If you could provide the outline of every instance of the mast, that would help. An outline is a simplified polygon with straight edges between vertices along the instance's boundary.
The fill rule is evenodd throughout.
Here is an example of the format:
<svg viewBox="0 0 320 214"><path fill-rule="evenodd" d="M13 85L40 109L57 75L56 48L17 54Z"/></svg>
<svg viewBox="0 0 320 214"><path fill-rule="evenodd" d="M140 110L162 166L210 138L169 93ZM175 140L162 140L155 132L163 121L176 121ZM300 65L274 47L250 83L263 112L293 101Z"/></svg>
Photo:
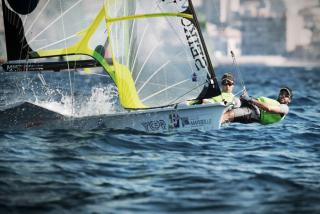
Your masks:
<svg viewBox="0 0 320 214"><path fill-rule="evenodd" d="M217 96L221 94L221 91L218 84L214 70L209 54L208 50L206 46L202 32L200 26L192 1L193 0L188 0L189 4L189 8L190 12L193 16L193 22L198 31L199 36L203 47L204 53L206 57L207 64L209 73L210 73L210 81L209 86L206 91L204 91L199 95L198 99L211 98L209 97Z"/></svg>

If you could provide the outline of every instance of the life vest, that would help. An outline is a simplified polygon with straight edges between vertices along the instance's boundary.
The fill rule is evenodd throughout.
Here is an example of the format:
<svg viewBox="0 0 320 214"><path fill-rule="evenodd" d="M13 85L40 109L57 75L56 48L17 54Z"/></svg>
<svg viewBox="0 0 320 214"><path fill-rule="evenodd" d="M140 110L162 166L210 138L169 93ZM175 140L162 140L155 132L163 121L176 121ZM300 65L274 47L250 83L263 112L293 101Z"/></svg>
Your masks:
<svg viewBox="0 0 320 214"><path fill-rule="evenodd" d="M265 125L275 123L281 121L285 116L281 114L275 113L271 113L264 110L260 109L260 119L261 123ZM260 97L256 99L263 103L265 103L274 106L280 106L280 103L276 100L271 99L266 97Z"/></svg>
<svg viewBox="0 0 320 214"><path fill-rule="evenodd" d="M232 103L234 98L234 95L231 93L222 92L221 95L216 96L208 99L208 101L214 103L218 102L222 102L226 101L228 103Z"/></svg>

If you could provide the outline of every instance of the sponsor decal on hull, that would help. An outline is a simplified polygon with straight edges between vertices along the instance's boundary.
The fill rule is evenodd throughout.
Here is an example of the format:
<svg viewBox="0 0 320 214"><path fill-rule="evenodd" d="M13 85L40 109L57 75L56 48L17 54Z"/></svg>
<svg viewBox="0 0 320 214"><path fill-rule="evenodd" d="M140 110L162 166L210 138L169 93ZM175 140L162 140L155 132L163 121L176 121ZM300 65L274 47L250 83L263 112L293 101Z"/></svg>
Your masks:
<svg viewBox="0 0 320 214"><path fill-rule="evenodd" d="M193 128L202 127L208 125L210 125L212 123L212 119L192 119L194 118L190 119L189 117L183 117L181 118L182 126L183 127L189 127Z"/></svg>
<svg viewBox="0 0 320 214"><path fill-rule="evenodd" d="M174 112L170 114L169 117L170 123L169 128L173 129L181 127L180 126L180 117L177 112Z"/></svg>
<svg viewBox="0 0 320 214"><path fill-rule="evenodd" d="M149 121L141 123L141 124L145 129L147 132L152 131L166 130L166 122L163 120L151 120L153 121Z"/></svg>

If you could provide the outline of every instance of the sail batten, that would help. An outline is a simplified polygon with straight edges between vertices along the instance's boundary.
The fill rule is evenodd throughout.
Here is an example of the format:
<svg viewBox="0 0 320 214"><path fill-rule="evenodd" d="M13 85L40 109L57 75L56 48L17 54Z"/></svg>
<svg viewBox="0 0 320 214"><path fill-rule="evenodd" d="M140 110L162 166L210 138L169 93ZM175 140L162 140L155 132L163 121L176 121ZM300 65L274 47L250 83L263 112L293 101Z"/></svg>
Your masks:
<svg viewBox="0 0 320 214"><path fill-rule="evenodd" d="M161 90L155 93L150 95L150 96L147 97L142 100L143 102L146 101L151 98L155 97L155 96L160 94L172 88L182 84L189 81L187 80L189 79L184 79L186 80L183 80L175 84L168 87L164 88ZM170 102L166 105L170 105L174 103L170 103Z"/></svg>
<svg viewBox="0 0 320 214"><path fill-rule="evenodd" d="M49 1L47 1L44 5L43 7L34 19L33 21L28 28L25 33L25 35L28 35L31 31L34 25L38 20L41 15L43 15L44 10L46 9L49 3ZM27 17L26 15L24 23L26 22L27 18Z"/></svg>
<svg viewBox="0 0 320 214"><path fill-rule="evenodd" d="M67 14L70 11L76 6L78 6L76 5L82 1L83 0L79 0L78 2L68 9L62 13L53 21L48 25L41 31L36 35L28 41L29 45L33 43L36 39L53 25L57 22L61 20L62 18L63 20L63 16ZM62 24L64 23L62 20Z"/></svg>
<svg viewBox="0 0 320 214"><path fill-rule="evenodd" d="M143 40L144 42L145 33L146 33L149 26L149 24L147 24L144 29L143 32L142 36L139 42L139 45L137 47L135 56L133 62L132 69L133 67L132 72L135 68L135 65L137 57L138 57L138 52L139 54L140 48L141 47Z"/></svg>
<svg viewBox="0 0 320 214"><path fill-rule="evenodd" d="M143 85L139 88L138 93L139 94L142 89L143 89L145 85L149 83L149 82L154 76L158 74L159 70L160 71L172 61L169 60L160 67L146 80Z"/></svg>
<svg viewBox="0 0 320 214"><path fill-rule="evenodd" d="M132 25L133 27L131 29L131 33L129 41L129 47L128 45L130 51L131 47L132 49L132 42L133 38L131 37L133 37L135 22L135 20L134 20ZM133 52L129 51L128 52L128 60L129 58L130 60L130 57L132 53ZM129 60L128 61L126 65L128 68L129 64Z"/></svg>
<svg viewBox="0 0 320 214"><path fill-rule="evenodd" d="M138 74L135 79L135 84L139 78L139 77L141 74L145 66L152 55L157 48L157 44L156 46L152 48L152 49L145 60L144 61L139 71L138 70Z"/></svg>
<svg viewBox="0 0 320 214"><path fill-rule="evenodd" d="M51 43L48 44L42 47L37 48L35 51L39 51L45 49L49 47L51 47L55 45L66 41L70 39L78 36L79 35L75 34L73 35L72 35L68 37L62 39L58 41Z"/></svg>

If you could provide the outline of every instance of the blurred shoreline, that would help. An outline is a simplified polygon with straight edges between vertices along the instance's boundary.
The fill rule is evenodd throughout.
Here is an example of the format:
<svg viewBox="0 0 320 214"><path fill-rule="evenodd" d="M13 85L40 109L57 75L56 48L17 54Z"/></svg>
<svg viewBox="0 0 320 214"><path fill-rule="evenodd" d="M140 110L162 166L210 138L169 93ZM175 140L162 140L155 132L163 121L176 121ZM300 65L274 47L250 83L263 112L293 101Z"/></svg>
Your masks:
<svg viewBox="0 0 320 214"><path fill-rule="evenodd" d="M235 58L238 65L256 65L272 67L298 67L311 68L320 67L320 62L318 61L306 60L302 60L286 58L281 56L239 56ZM233 60L231 56L216 56L215 55L214 60L216 66L233 64Z"/></svg>

